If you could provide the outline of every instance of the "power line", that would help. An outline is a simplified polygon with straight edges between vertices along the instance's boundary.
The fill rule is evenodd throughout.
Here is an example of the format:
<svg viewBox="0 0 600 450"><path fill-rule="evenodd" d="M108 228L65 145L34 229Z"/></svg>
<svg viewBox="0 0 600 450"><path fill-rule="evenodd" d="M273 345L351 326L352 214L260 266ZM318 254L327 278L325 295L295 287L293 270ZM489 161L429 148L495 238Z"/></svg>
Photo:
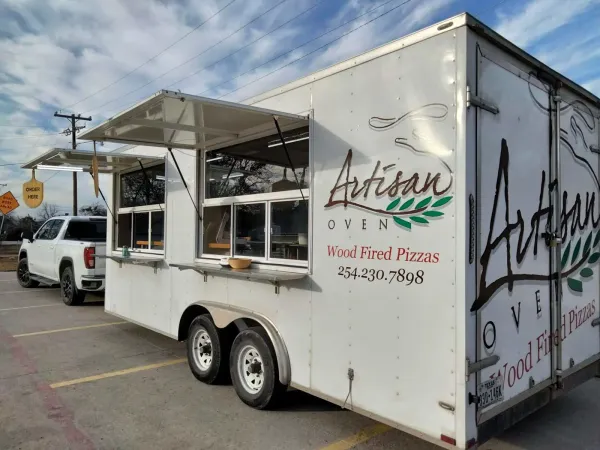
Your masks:
<svg viewBox="0 0 600 450"><path fill-rule="evenodd" d="M405 1L385 12L349 31L316 49L284 65L252 81L229 92L218 97L220 99L224 97L240 90L263 79L280 70L291 65L324 48L365 26L386 15L402 6L403 6L411 2L413 0L405 0ZM382 6L389 2L389 1L377 7L378 8Z"/></svg>
<svg viewBox="0 0 600 450"><path fill-rule="evenodd" d="M227 84L247 74L297 50L353 22L390 3L396 0L388 0L372 8L321 34L295 47L290 50L280 54L234 77L219 84L209 88L196 95L202 95L217 88ZM339 39L346 35L343 35L335 40ZM331 41L327 45L336 41ZM320 47L316 51L324 47ZM398 6L404 5L404 3ZM393 11L391 10L387 12ZM310 55L308 54L304 56Z"/></svg>
<svg viewBox="0 0 600 450"><path fill-rule="evenodd" d="M271 34L287 25L301 16L311 11L316 8L316 7L325 0L317 0L313 5L306 9L301 12L290 19L283 23L237 50L214 62L209 65L203 67L189 75L176 81L165 87L167 89L184 81L212 67L229 58L252 45ZM118 108L114 111L117 111L121 108Z"/></svg>
<svg viewBox="0 0 600 450"><path fill-rule="evenodd" d="M54 174L50 175L47 179L42 182L45 183L46 183L51 179L60 173L61 172L56 171ZM67 208L70 209L72 208Z"/></svg>
<svg viewBox="0 0 600 450"><path fill-rule="evenodd" d="M328 34L350 23L355 21L368 14L396 0L388 0L347 21L336 27L331 29L308 41L286 52L282 53L275 57L238 75L237 76L210 88L197 95L202 95L216 88L226 84L240 77L274 61L310 43L315 41ZM246 47L242 47L242 48L232 53L211 65L203 68L199 71L189 76L179 80L176 84L218 63ZM322 0L319 0L314 6L296 16L282 25L287 24L296 18L314 8ZM109 112L121 110L121 106L116 109ZM276 28L267 34L271 33L277 30ZM253 43L262 38L262 37L253 42ZM167 87L174 86L172 84ZM137 99L134 104L138 101Z"/></svg>
<svg viewBox="0 0 600 450"><path fill-rule="evenodd" d="M287 25L301 16L311 11L316 8L316 7L325 0L317 0L313 5L275 28L237 50L231 53L215 62L210 65L206 66L195 72L171 84L166 87L167 88L171 87L200 73L209 68L214 66L219 63L245 49L278 30Z"/></svg>
<svg viewBox="0 0 600 450"><path fill-rule="evenodd" d="M198 25L158 53L147 60L116 80L82 99L64 108L65 109L69 109L82 102L113 86L160 56L200 28L237 0L232 0L207 19Z"/></svg>
<svg viewBox="0 0 600 450"><path fill-rule="evenodd" d="M0 136L0 140L11 139L18 139L33 138L37 138L47 136L54 136L64 134L62 133L43 133L45 134L29 135L24 135L4 136Z"/></svg>
<svg viewBox="0 0 600 450"><path fill-rule="evenodd" d="M289 0L281 0L276 4L227 36L198 54L178 65L170 69L143 85L129 92L116 97L109 101L104 103L90 111L86 112L86 114L98 114L100 109L135 92L136 92L151 84L165 75L184 65L201 56L210 50L214 48L240 31L263 17L270 12Z"/></svg>
<svg viewBox="0 0 600 450"><path fill-rule="evenodd" d="M0 127L19 128L43 128L39 125L18 125L4 124L0 124Z"/></svg>
<svg viewBox="0 0 600 450"><path fill-rule="evenodd" d="M508 0L499 0L499 1L495 3L495 4L484 9L480 12L478 14L480 15L498 7L507 1Z"/></svg>

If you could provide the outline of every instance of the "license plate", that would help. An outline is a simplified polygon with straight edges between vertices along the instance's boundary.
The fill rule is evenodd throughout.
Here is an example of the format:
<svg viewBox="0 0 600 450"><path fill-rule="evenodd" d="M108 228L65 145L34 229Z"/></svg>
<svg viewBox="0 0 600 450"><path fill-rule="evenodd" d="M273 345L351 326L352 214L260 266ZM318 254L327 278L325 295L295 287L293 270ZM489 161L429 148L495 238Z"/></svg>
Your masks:
<svg viewBox="0 0 600 450"><path fill-rule="evenodd" d="M478 391L479 401L478 405L479 409L483 409L498 402L502 402L504 398L503 393L503 386L504 386L502 377L497 377L485 381L479 385Z"/></svg>

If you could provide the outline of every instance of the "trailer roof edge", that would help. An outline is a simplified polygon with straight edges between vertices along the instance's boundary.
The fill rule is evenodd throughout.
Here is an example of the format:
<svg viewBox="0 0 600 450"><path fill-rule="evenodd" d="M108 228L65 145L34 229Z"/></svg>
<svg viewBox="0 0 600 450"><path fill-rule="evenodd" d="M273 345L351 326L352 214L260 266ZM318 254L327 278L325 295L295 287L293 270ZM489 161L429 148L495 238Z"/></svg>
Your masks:
<svg viewBox="0 0 600 450"><path fill-rule="evenodd" d="M347 59L315 72L259 94L249 97L240 102L251 105L269 98L333 75L358 65L363 64L372 60L409 46L416 44L425 40L467 25L467 13L462 13L420 29L357 55L351 57Z"/></svg>
<svg viewBox="0 0 600 450"><path fill-rule="evenodd" d="M547 74L552 78L559 80L567 87L581 95L600 108L600 98L595 95L580 85L546 65L533 56L509 41L469 13L465 12L446 19L382 45L320 70L267 91L242 100L241 102L251 105L291 90L298 88L385 55L441 34L449 32L465 26L480 35L493 42L506 51L521 60Z"/></svg>
<svg viewBox="0 0 600 450"><path fill-rule="evenodd" d="M524 62L536 68L543 73L549 76L549 78L559 81L565 86L582 96L600 108L600 98L582 86L545 64L535 57L511 42L470 14L466 13L466 25L475 33L493 42L507 52Z"/></svg>

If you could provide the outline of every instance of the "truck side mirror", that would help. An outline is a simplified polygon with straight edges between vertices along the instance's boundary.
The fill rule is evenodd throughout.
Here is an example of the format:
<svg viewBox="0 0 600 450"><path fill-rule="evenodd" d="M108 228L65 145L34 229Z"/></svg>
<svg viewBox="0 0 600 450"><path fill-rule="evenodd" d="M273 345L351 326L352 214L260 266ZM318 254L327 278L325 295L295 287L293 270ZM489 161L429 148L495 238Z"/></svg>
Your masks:
<svg viewBox="0 0 600 450"><path fill-rule="evenodd" d="M27 239L30 242L34 241L33 240L33 232L29 231L23 231L21 234L22 241L23 240Z"/></svg>

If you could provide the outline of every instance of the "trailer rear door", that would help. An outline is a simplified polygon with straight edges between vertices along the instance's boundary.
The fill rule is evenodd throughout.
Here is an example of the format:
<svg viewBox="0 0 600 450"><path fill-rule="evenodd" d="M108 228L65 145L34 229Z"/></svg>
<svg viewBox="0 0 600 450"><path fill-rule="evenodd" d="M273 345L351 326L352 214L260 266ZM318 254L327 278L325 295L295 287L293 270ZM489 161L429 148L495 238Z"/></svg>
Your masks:
<svg viewBox="0 0 600 450"><path fill-rule="evenodd" d="M470 309L477 317L478 361L500 357L497 363L478 372L478 419L480 423L500 413L534 392L552 383L552 303L555 293L551 279L552 251L545 238L552 232L552 206L549 189L552 177L552 156L550 96L543 84L506 62L491 58L480 51L478 55L478 83L472 94L494 108L478 108L478 195L478 295Z"/></svg>
<svg viewBox="0 0 600 450"><path fill-rule="evenodd" d="M600 275L599 271L600 257L600 210L599 206L600 188L600 159L598 154L599 132L598 116L599 111L564 89L560 93L560 123L561 135L560 158L560 175L562 234L563 241L560 255L562 262L562 299L560 323L562 335L559 357L561 361L562 376L567 380L568 375L596 361L600 352L600 328L593 325L600 312L598 301L600 294Z"/></svg>

